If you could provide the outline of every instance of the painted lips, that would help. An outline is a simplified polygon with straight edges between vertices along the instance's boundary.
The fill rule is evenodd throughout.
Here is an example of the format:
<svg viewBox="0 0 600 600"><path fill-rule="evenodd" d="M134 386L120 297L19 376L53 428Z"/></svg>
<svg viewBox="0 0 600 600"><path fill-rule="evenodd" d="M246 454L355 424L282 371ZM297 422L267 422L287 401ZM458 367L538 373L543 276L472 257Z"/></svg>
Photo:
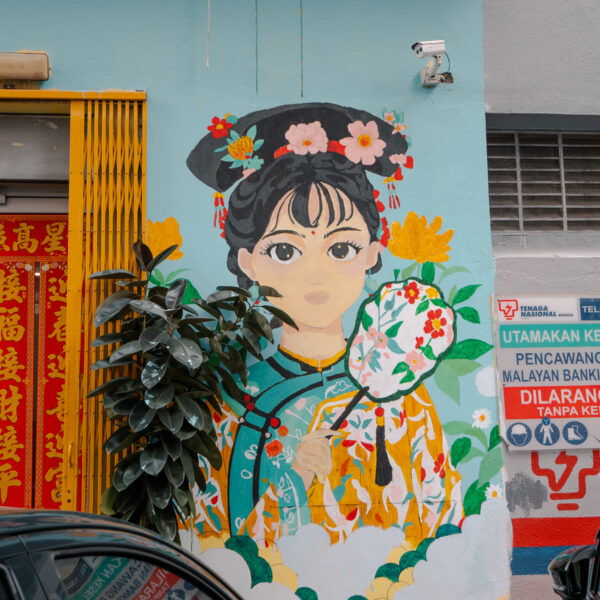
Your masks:
<svg viewBox="0 0 600 600"><path fill-rule="evenodd" d="M315 291L307 294L304 297L307 302L318 305L324 303L328 300L329 296L328 292L320 291Z"/></svg>

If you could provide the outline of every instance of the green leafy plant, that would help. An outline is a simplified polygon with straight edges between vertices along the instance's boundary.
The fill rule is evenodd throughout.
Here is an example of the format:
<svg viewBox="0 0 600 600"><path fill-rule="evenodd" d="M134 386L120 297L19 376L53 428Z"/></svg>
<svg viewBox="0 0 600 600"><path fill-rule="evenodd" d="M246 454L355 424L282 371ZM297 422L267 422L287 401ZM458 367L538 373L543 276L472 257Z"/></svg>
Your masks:
<svg viewBox="0 0 600 600"><path fill-rule="evenodd" d="M120 424L104 444L107 453L114 454L131 449L116 465L111 484L102 494L101 508L103 512L157 531L169 539L179 539L177 519L185 520L196 515L193 491L196 484L204 491L206 482L199 457L203 457L215 468L220 468L222 461L213 424L212 412L221 413L222 389L234 399L242 399L237 381L247 384L246 360L250 355L263 361L261 340L274 341L268 317L273 316L293 326L293 322L287 314L265 302L264 298L280 296L273 288L258 287L254 293L237 287L223 286L205 299L198 297L188 300L186 280L180 279L151 287L149 283L157 280L152 271L177 248L172 246L154 257L147 246L138 241L134 246L137 263L145 276L141 279L131 272L119 269L107 270L93 274L90 279L113 280L120 289L106 297L96 310L93 325L100 327L108 323L116 323L118 331L99 336L92 343L92 347L107 347L107 354L92 365L92 369L127 367L133 374L110 379L89 393L88 397L101 397L108 418Z"/></svg>

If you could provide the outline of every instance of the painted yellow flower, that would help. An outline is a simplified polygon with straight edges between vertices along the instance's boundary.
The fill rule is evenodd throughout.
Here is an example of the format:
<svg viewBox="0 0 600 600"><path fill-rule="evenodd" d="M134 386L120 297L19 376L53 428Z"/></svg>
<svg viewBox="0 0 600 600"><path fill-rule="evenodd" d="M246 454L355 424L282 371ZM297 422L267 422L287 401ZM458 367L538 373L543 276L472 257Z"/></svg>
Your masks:
<svg viewBox="0 0 600 600"><path fill-rule="evenodd" d="M147 244L151 250L154 256L172 245L177 244L178 248L168 257L171 260L179 260L184 254L179 249L183 241L179 229L179 225L177 221L174 217L169 217L162 222L158 222L147 221Z"/></svg>
<svg viewBox="0 0 600 600"><path fill-rule="evenodd" d="M450 229L441 234L437 233L442 227L442 217L436 216L429 226L426 216L419 217L415 212L411 211L407 215L402 225L397 222L391 223L391 238L388 243L388 250L397 257L422 263L429 262L443 262L449 259L448 252L451 248L448 244L453 235L454 231Z"/></svg>
<svg viewBox="0 0 600 600"><path fill-rule="evenodd" d="M436 288L430 287L425 290L425 291L429 299L435 299L439 297L439 292Z"/></svg>
<svg viewBox="0 0 600 600"><path fill-rule="evenodd" d="M253 146L254 146L252 138L247 136L241 136L234 141L230 144L227 149L228 153L235 159L239 160L243 160L249 158L253 155Z"/></svg>

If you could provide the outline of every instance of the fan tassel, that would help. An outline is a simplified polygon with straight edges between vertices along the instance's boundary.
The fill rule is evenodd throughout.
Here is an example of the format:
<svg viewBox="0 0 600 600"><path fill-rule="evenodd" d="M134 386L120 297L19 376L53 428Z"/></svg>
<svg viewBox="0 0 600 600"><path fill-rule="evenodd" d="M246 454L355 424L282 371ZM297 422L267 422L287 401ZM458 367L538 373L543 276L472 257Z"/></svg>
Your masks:
<svg viewBox="0 0 600 600"><path fill-rule="evenodd" d="M392 480L392 469L386 447L385 436L384 411L382 407L378 407L375 411L377 424L376 431L376 472L375 481L377 485L383 487L389 484Z"/></svg>

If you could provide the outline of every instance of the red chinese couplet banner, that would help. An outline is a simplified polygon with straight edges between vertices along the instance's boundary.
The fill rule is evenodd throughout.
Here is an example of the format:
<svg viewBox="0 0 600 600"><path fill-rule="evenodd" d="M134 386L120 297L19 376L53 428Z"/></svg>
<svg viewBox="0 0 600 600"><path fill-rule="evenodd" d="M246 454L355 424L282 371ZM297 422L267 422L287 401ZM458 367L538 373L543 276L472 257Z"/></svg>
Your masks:
<svg viewBox="0 0 600 600"><path fill-rule="evenodd" d="M5 506L59 508L61 491L65 366L67 227L67 215L1 215L0 220L0 504ZM39 303L36 315L36 278ZM34 432L34 414L37 422Z"/></svg>

